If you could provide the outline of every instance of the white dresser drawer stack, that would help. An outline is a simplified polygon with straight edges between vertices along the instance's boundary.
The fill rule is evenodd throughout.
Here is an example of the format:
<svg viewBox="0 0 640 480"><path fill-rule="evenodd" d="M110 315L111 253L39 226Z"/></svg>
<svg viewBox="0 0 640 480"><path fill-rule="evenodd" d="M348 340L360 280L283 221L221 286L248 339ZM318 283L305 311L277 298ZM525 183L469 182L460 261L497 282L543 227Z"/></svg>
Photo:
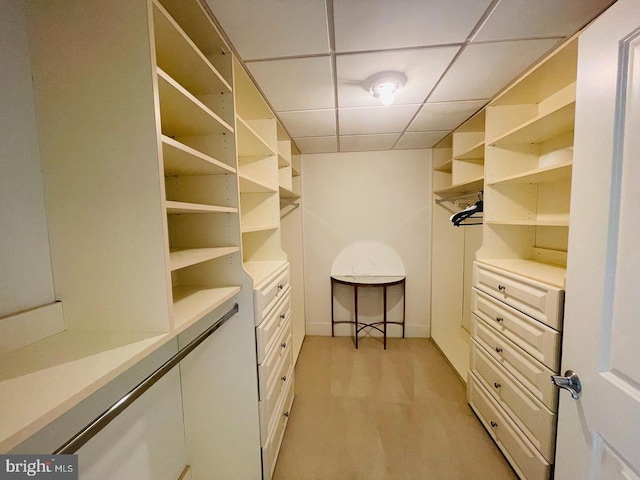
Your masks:
<svg viewBox="0 0 640 480"><path fill-rule="evenodd" d="M553 469L556 431L558 392L550 380L550 376L559 372L561 334L565 291L557 287L523 277L476 261L474 268L472 299L473 320L470 369L468 383L468 400L471 406L521 478L525 480L545 480L550 478Z"/></svg>
<svg viewBox="0 0 640 480"><path fill-rule="evenodd" d="M254 289L256 333L256 347L258 367L260 429L262 453L263 478L267 480L271 478L293 400L294 392L294 371L292 351L291 307L288 263Z"/></svg>

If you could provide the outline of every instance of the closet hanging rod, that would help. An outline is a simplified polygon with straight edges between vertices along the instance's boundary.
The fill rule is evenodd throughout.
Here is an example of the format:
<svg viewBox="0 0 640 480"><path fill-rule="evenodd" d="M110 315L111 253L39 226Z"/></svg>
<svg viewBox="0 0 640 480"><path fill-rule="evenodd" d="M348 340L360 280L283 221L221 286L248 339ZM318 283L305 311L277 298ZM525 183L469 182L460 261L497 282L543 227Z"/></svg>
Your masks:
<svg viewBox="0 0 640 480"><path fill-rule="evenodd" d="M473 192L461 194L453 195L445 197L435 199L435 203L438 204L445 202L452 202L461 199L472 197L477 197L478 199L482 199L483 193L482 191L478 192Z"/></svg>
<svg viewBox="0 0 640 480"><path fill-rule="evenodd" d="M138 398L156 383L167 373L206 339L239 311L237 302L234 307L178 352L131 390L56 450L52 454L73 454L104 428Z"/></svg>

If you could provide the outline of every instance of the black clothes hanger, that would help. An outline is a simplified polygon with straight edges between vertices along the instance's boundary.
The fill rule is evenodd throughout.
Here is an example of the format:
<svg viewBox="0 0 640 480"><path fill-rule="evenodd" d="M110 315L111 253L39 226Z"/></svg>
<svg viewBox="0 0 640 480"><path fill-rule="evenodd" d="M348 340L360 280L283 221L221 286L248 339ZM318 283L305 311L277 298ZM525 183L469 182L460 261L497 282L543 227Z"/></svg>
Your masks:
<svg viewBox="0 0 640 480"><path fill-rule="evenodd" d="M468 225L479 225L483 223L481 222L466 223L465 220L477 218L473 215L483 212L483 201L479 199L474 205L470 206L463 210L453 215L450 219L451 221L456 227Z"/></svg>

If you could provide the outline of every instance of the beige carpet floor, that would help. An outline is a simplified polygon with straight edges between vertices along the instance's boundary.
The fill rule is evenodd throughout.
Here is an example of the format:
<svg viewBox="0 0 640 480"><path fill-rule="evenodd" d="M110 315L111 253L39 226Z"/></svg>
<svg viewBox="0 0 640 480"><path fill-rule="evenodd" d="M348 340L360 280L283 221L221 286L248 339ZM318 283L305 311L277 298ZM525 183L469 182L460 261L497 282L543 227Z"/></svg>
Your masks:
<svg viewBox="0 0 640 480"><path fill-rule="evenodd" d="M466 402L466 388L430 339L389 339L386 352L377 339L363 338L357 351L351 338L343 337L306 337L295 371L296 396L274 474L274 480L511 480L518 479Z"/></svg>

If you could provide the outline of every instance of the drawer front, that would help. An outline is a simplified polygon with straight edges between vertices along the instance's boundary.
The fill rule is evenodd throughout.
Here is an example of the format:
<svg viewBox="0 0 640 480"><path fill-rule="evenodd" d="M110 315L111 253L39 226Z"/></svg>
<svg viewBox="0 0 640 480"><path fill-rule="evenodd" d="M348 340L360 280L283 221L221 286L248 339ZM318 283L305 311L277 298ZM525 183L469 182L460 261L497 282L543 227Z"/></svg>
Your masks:
<svg viewBox="0 0 640 480"><path fill-rule="evenodd" d="M561 336L559 332L514 309L494 298L476 289L472 289L472 309L473 313L536 359L554 371L558 372L560 357L559 358Z"/></svg>
<svg viewBox="0 0 640 480"><path fill-rule="evenodd" d="M555 287L481 264L477 262L474 265L474 286L480 290L506 303L557 330L561 330L564 301L564 291Z"/></svg>
<svg viewBox="0 0 640 480"><path fill-rule="evenodd" d="M468 399L469 403L516 471L520 478L528 480L549 480L551 472L551 466L529 441L487 392L474 375L470 373L468 380Z"/></svg>
<svg viewBox="0 0 640 480"><path fill-rule="evenodd" d="M293 373L291 349L288 349L288 354L282 360L278 366L275 381L269 384L267 392L263 399L259 401L260 426L261 438L261 445L265 446L270 432L273 428L274 417L274 413L278 404L281 403L281 397L283 392L292 380Z"/></svg>
<svg viewBox="0 0 640 480"><path fill-rule="evenodd" d="M499 363L516 377L520 383L553 412L557 412L558 390L550 380L550 376L556 373L541 363L537 361L473 314L472 335L474 340L481 346Z"/></svg>
<svg viewBox="0 0 640 480"><path fill-rule="evenodd" d="M289 286L289 267L287 263L281 270L279 270L273 278L269 279L254 289L254 315L255 325L259 325L262 321L269 313L273 307L286 292Z"/></svg>
<svg viewBox="0 0 640 480"><path fill-rule="evenodd" d="M479 346L472 341L471 354L471 368L473 373L481 382L511 418L520 428L531 442L549 462L553 462L556 430L556 415L550 411L507 372Z"/></svg>
<svg viewBox="0 0 640 480"><path fill-rule="evenodd" d="M272 310L268 317L262 323L256 327L257 357L257 361L260 365L266 357L268 352L276 343L278 334L282 328L286 328L288 318L291 311L289 290L287 290L276 306Z"/></svg>
<svg viewBox="0 0 640 480"><path fill-rule="evenodd" d="M294 397L294 382L291 381L282 397L282 401L278 406L277 420L265 445L262 450L263 470L263 479L267 480L271 479L285 430Z"/></svg>
<svg viewBox="0 0 640 480"><path fill-rule="evenodd" d="M289 354L291 350L291 314L289 314L285 320L283 327L279 330L274 343L274 347L268 350L265 358L262 363L258 365L259 395L261 400L268 390L268 387L278 375L278 369L283 358ZM287 345L284 347L281 345Z"/></svg>

